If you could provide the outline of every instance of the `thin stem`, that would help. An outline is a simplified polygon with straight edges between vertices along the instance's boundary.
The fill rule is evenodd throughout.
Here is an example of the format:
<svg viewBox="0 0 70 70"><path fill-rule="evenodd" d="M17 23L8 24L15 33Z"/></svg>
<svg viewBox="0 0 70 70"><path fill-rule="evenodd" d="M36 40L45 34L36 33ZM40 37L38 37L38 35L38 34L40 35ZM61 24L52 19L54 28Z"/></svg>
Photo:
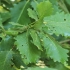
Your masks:
<svg viewBox="0 0 70 70"><path fill-rule="evenodd" d="M67 8L65 2L64 4L64 0L59 0L58 3L61 8L67 13L69 13L68 9Z"/></svg>

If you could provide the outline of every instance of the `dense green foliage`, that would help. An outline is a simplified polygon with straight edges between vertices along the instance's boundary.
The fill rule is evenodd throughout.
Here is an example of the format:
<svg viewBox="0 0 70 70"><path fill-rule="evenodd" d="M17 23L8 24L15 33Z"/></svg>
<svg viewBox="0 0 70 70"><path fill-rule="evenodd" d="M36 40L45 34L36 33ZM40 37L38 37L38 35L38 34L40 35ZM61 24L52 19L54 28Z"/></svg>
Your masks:
<svg viewBox="0 0 70 70"><path fill-rule="evenodd" d="M69 37L70 39L70 8L69 10L70 4L70 0L16 0L13 2L9 0L1 0L0 5L0 70L69 70L70 68L70 58L70 41ZM43 63L45 64L44 68L40 68L42 67L36 65L40 60L45 62Z"/></svg>

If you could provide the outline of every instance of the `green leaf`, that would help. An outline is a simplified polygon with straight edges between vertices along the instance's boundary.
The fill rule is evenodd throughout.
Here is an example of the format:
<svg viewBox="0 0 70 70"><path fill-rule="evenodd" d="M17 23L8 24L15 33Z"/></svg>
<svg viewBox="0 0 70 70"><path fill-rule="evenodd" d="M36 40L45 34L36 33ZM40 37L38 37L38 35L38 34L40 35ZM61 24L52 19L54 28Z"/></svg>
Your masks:
<svg viewBox="0 0 70 70"><path fill-rule="evenodd" d="M45 2L41 2L37 5L37 9L39 18L45 18L43 17L47 16L51 15L53 10L52 5L49 1L43 1Z"/></svg>
<svg viewBox="0 0 70 70"><path fill-rule="evenodd" d="M16 70L14 69L13 69L12 64L13 66L12 60L11 62L12 58L12 51L1 51L0 54L0 70Z"/></svg>
<svg viewBox="0 0 70 70"><path fill-rule="evenodd" d="M7 38L3 38L0 44L0 51L5 51L9 50L13 48L14 42L13 38L9 36L5 37Z"/></svg>
<svg viewBox="0 0 70 70"><path fill-rule="evenodd" d="M37 7L37 3L38 5L37 1L33 0L31 2L32 9L33 8L36 12Z"/></svg>
<svg viewBox="0 0 70 70"><path fill-rule="evenodd" d="M0 38L2 38L6 35L3 33L4 28L2 23L2 19L0 14Z"/></svg>
<svg viewBox="0 0 70 70"><path fill-rule="evenodd" d="M2 19L0 14L0 27L2 28L3 27L2 23Z"/></svg>
<svg viewBox="0 0 70 70"><path fill-rule="evenodd" d="M70 14L59 13L55 13L57 14L47 17L44 18L44 22L42 23L44 23L47 28L48 26L48 31L47 32L51 34L55 34L54 33L57 35L61 35L60 34L64 36L70 36ZM55 18L56 18L56 19L55 20Z"/></svg>
<svg viewBox="0 0 70 70"><path fill-rule="evenodd" d="M30 30L30 34L33 40L33 44L37 46L38 49L42 51L42 47L38 36L35 30Z"/></svg>
<svg viewBox="0 0 70 70"><path fill-rule="evenodd" d="M10 12L5 10L1 5L0 7L0 17L2 18L2 22L4 22L10 18L11 17Z"/></svg>
<svg viewBox="0 0 70 70"><path fill-rule="evenodd" d="M70 0L65 0L67 3L68 4L70 5Z"/></svg>
<svg viewBox="0 0 70 70"><path fill-rule="evenodd" d="M25 70L58 70L56 69L46 67L45 68L35 67L31 67L33 68L29 68Z"/></svg>
<svg viewBox="0 0 70 70"><path fill-rule="evenodd" d="M11 19L11 15L7 10L6 12L2 12L1 14L2 22L4 22L8 20L10 17Z"/></svg>
<svg viewBox="0 0 70 70"><path fill-rule="evenodd" d="M28 13L27 10L29 8L30 2L29 0L27 1L23 1L18 3L20 4L16 4L15 3L14 8L9 9L11 10L11 14L12 16L10 21L15 22L17 22L24 25L25 24L26 26L29 22L30 24L30 19L27 13Z"/></svg>
<svg viewBox="0 0 70 70"><path fill-rule="evenodd" d="M16 53L14 53L13 56L13 60L12 60L16 67L20 69L21 66L25 67L25 65L21 57L22 56Z"/></svg>
<svg viewBox="0 0 70 70"><path fill-rule="evenodd" d="M50 35L46 34L45 34L42 32L38 34L41 40L42 45L46 50L46 52L47 56L51 58L56 62L56 61L64 63L65 62L69 59L66 58L68 57L67 52L68 54L68 50L65 49L60 46L58 42L53 39Z"/></svg>
<svg viewBox="0 0 70 70"><path fill-rule="evenodd" d="M61 70L70 70L70 69L66 68L63 64L59 63L58 62L55 66L56 69Z"/></svg>
<svg viewBox="0 0 70 70"><path fill-rule="evenodd" d="M53 10L53 14L57 12L61 12L62 10L60 8L59 4L57 0L49 0L52 4Z"/></svg>
<svg viewBox="0 0 70 70"><path fill-rule="evenodd" d="M38 19L37 15L35 11L29 8L27 9L28 11L29 18L30 16L33 20L34 18L36 22Z"/></svg>
<svg viewBox="0 0 70 70"><path fill-rule="evenodd" d="M28 64L29 63L35 62L39 59L40 53L40 52L37 48L37 47L33 45L30 41L31 41L29 38L29 37L28 33L24 33L22 34L21 34L16 37L15 36L16 43L15 41L15 45L17 45L17 47L20 52L20 53L22 56L24 63Z"/></svg>
<svg viewBox="0 0 70 70"><path fill-rule="evenodd" d="M37 10L39 18L39 19L36 23L35 21L34 28L36 29L40 29L41 31L43 23L43 19L46 15L47 16L51 15L53 10L52 5L49 1L42 1L44 2L40 2L37 6Z"/></svg>

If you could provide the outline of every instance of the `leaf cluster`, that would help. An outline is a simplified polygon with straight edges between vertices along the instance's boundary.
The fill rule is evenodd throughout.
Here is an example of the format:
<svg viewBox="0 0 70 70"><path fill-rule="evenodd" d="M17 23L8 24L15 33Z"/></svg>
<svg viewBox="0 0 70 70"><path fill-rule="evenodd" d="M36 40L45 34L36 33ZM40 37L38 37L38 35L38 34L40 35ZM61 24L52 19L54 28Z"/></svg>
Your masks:
<svg viewBox="0 0 70 70"><path fill-rule="evenodd" d="M69 52L70 48L68 43L63 40L68 40L66 39L70 38L70 15L67 7L66 4L67 2L69 5L68 0L64 1L64 0L30 0L22 0L18 2L18 1L13 2L9 0L3 0L1 1L0 10L0 70L66 70L70 69L70 66L68 66L69 58L70 53ZM45 65L47 66L43 68L43 69L37 66L36 63L40 60L44 61Z"/></svg>

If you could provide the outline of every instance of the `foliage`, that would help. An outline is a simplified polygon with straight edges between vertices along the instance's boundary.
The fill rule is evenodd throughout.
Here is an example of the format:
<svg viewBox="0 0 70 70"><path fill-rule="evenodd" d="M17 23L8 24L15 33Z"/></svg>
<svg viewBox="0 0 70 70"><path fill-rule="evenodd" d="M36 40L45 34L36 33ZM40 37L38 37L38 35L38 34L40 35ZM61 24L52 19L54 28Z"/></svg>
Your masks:
<svg viewBox="0 0 70 70"><path fill-rule="evenodd" d="M70 37L70 16L69 12L70 10L68 8L70 4L69 5L69 0L50 0L21 0L19 1L15 0L15 2L13 2L9 0L2 0L0 4L0 69L3 70L65 70L63 69L68 70L70 69L70 66L68 65L70 60L69 61L70 51L69 53L70 47L69 48L70 42L69 44L70 40L68 40ZM39 67L35 64L40 60L42 60L46 66L44 66L44 68ZM59 38L60 40L56 39Z"/></svg>

